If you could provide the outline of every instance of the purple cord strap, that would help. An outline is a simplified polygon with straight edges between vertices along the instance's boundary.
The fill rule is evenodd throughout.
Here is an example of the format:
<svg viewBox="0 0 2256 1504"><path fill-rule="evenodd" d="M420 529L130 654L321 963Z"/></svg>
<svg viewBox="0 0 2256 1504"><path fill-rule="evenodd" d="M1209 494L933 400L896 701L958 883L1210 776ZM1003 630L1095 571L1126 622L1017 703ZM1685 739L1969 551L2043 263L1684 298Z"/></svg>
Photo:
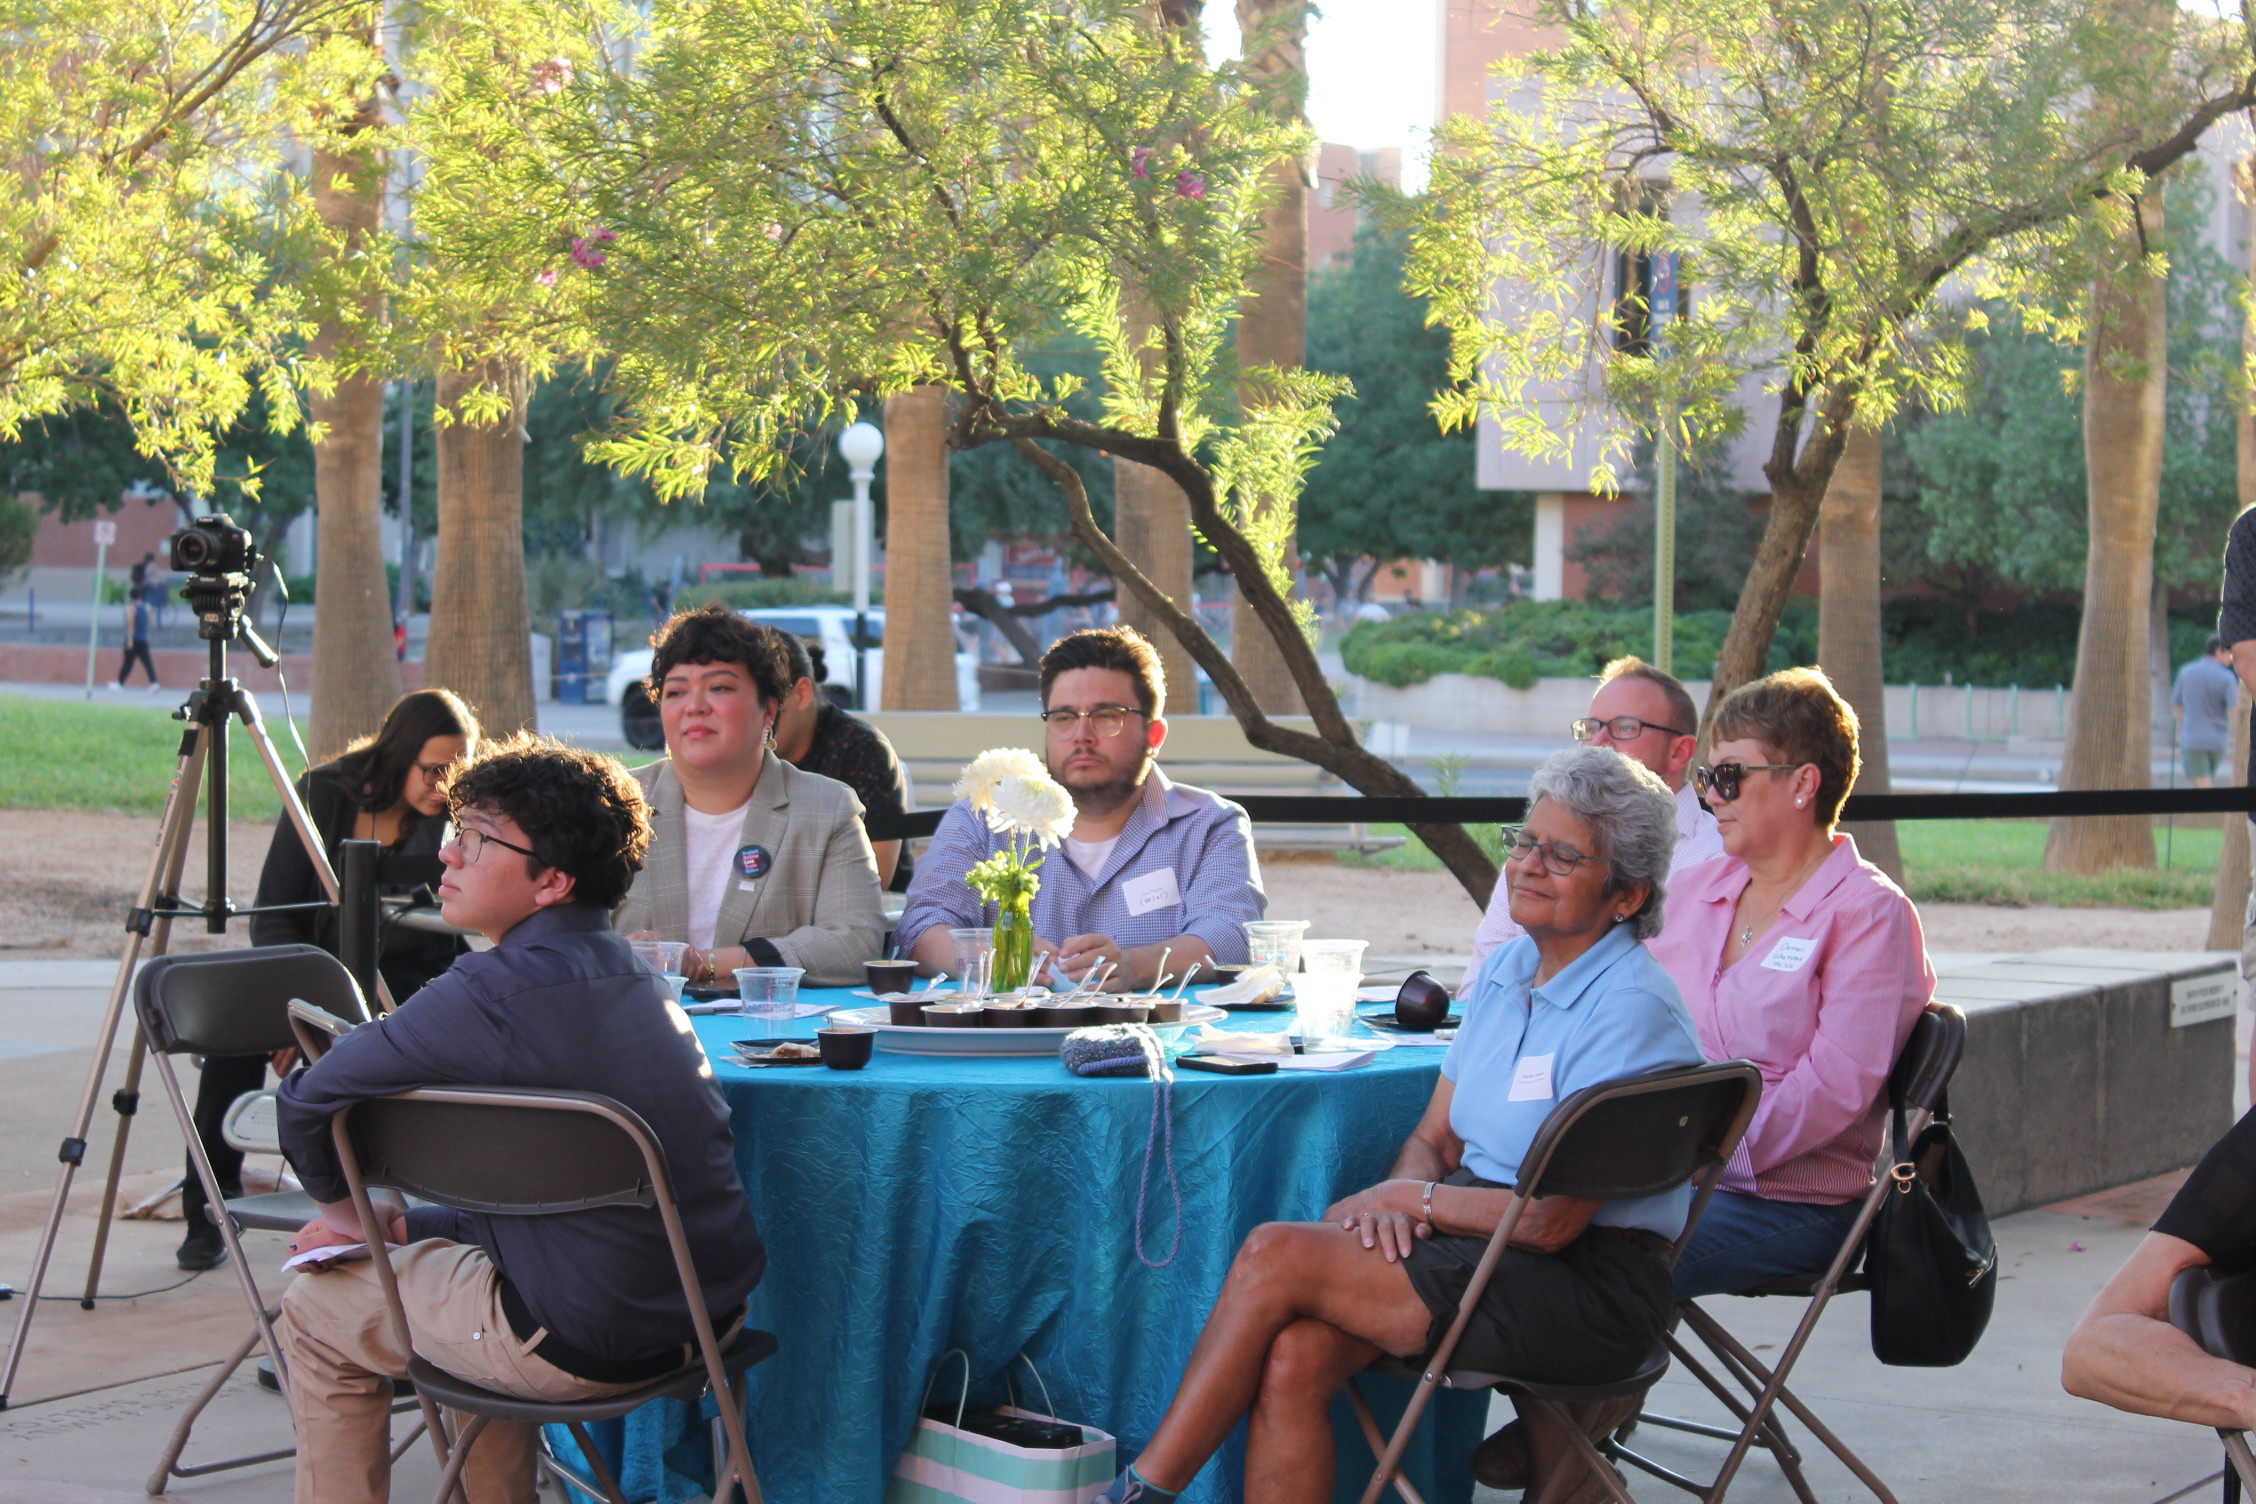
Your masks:
<svg viewBox="0 0 2256 1504"><path fill-rule="evenodd" d="M1140 1182L1135 1220L1136 1252L1146 1268L1161 1269L1171 1266L1179 1254L1183 1230L1182 1199L1172 1152L1172 1073L1159 1038L1146 1026L1133 1028L1144 1051L1153 1084L1152 1109ZM1145 1251L1145 1207L1148 1196L1154 1142L1163 1144L1165 1170L1174 1210L1174 1237L1165 1260L1153 1261Z"/></svg>

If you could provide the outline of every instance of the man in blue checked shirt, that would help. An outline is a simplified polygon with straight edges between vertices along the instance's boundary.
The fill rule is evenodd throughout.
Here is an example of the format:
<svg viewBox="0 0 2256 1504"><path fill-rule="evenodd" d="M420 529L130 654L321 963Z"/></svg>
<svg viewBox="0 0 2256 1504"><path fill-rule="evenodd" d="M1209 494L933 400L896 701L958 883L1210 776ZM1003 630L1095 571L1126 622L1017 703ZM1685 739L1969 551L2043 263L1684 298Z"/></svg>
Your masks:
<svg viewBox="0 0 2256 1504"><path fill-rule="evenodd" d="M1055 643L1041 663L1045 764L1074 799L1077 815L1072 834L1044 861L1032 910L1038 957L1055 957L1049 980L1077 982L1108 961L1110 990L1148 988L1156 982L1163 953L1169 973L1180 977L1189 965L1243 964L1247 954L1242 922L1262 917L1266 904L1245 810L1215 793L1171 782L1153 761L1166 737L1164 672L1152 643L1131 627L1076 632ZM992 854L1003 840L964 803L945 813L929 850L918 864L897 933L904 951L930 972L954 968L951 928L992 925L995 915L964 883L965 872Z"/></svg>

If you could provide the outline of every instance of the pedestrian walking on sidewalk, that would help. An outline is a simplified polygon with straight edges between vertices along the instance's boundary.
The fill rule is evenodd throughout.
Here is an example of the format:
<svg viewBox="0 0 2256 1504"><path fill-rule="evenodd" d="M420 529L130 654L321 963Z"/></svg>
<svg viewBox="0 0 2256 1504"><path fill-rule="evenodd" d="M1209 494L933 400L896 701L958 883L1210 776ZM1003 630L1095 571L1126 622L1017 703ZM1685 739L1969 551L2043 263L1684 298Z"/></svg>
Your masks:
<svg viewBox="0 0 2256 1504"><path fill-rule="evenodd" d="M148 688L151 693L161 688L150 651L152 607L149 597L152 587L138 580L129 591L129 628L125 648L115 687L123 690L136 660L145 668L149 681Z"/></svg>

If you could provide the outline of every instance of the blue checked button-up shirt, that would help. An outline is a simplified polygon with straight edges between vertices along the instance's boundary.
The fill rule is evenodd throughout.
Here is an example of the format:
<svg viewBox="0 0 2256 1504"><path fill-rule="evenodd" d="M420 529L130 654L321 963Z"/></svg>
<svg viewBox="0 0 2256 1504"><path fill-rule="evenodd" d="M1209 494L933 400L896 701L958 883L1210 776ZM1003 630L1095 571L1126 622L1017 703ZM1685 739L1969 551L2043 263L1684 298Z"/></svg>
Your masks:
<svg viewBox="0 0 2256 1504"><path fill-rule="evenodd" d="M1093 880L1056 847L1044 856L1032 909L1035 933L1054 944L1079 934L1104 934L1124 948L1190 935L1202 940L1222 964L1244 964L1248 952L1242 922L1261 918L1267 908L1246 814L1240 806L1206 790L1173 783L1154 765L1107 862ZM896 934L905 954L930 927L991 926L996 908L982 902L964 883L964 874L1006 842L961 801L945 812L929 850L919 859ZM1173 876L1170 898L1162 873Z"/></svg>

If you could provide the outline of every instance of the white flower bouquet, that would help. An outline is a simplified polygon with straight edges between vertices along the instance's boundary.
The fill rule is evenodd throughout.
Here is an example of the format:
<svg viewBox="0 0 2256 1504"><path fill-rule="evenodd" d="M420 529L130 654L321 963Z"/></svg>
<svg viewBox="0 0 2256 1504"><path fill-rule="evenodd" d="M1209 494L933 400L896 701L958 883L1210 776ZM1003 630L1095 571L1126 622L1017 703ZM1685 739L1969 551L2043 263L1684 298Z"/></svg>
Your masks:
<svg viewBox="0 0 2256 1504"><path fill-rule="evenodd" d="M1027 749L1007 748L984 752L964 769L954 788L955 797L968 803L1005 841L1004 847L966 873L966 883L982 900L998 907L991 986L999 992L1024 986L1031 978L1034 956L1030 904L1040 885L1038 870L1048 849L1060 843L1073 827L1076 812L1069 792L1049 775L1041 761Z"/></svg>

